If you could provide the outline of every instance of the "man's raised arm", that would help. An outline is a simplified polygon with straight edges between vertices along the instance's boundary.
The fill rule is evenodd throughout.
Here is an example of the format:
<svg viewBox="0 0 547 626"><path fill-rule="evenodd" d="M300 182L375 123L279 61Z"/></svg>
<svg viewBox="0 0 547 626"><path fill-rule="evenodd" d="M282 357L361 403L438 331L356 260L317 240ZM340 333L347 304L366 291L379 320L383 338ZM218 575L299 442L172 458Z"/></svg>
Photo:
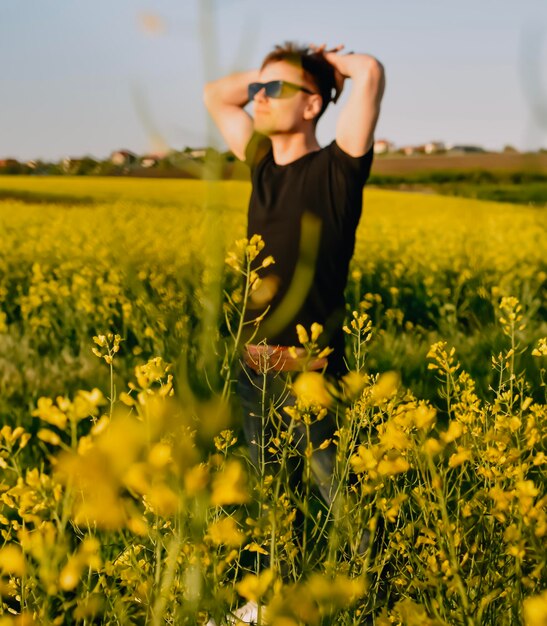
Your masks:
<svg viewBox="0 0 547 626"><path fill-rule="evenodd" d="M357 157L364 155L371 148L374 141L374 132L379 117L381 101L385 90L385 74L383 65L375 58L366 54L349 54L343 55L336 52L324 52L324 56L334 67L343 84L343 79L350 78L352 82L349 98L339 115L336 128L336 142L343 151L352 156Z"/></svg>
<svg viewBox="0 0 547 626"><path fill-rule="evenodd" d="M207 83L204 88L203 96L205 105L231 151L241 160L245 160L245 149L253 133L253 118L243 109L248 102L248 84L258 80L259 70L250 70L229 75L218 80Z"/></svg>

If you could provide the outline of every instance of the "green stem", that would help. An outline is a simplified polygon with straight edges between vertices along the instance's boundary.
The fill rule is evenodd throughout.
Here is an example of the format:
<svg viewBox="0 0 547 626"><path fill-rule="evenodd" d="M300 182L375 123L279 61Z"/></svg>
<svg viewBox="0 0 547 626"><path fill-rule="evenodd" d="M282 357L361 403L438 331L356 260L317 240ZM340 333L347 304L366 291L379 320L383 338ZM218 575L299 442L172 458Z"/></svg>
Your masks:
<svg viewBox="0 0 547 626"><path fill-rule="evenodd" d="M440 484L440 478L433 464L431 457L428 457L428 464L430 473L432 477L432 481L441 511L441 515L445 532L445 539L449 552L451 568L456 582L457 591L461 601L461 606L463 621L467 626L474 626L474 620L469 613L469 603L466 591L461 577L454 543L451 536L449 520L443 489Z"/></svg>
<svg viewBox="0 0 547 626"><path fill-rule="evenodd" d="M285 465L288 452L288 443L290 441L295 425L295 421L292 417L287 430L287 445L284 445L280 464L280 470L278 479L276 483L273 501L275 505L278 501L281 487L281 478L284 466ZM270 560L272 567L274 562L275 548L275 540L277 527L276 526L276 517L275 513L272 517L272 530L270 544Z"/></svg>
<svg viewBox="0 0 547 626"><path fill-rule="evenodd" d="M245 313L249 296L250 285L249 281L250 271L250 261L247 261L247 265L245 274L245 283L242 308L240 314L236 336L234 342L233 350L228 363L228 375L226 376L221 398L226 401L230 388L230 375L235 357L236 357L243 330Z"/></svg>
<svg viewBox="0 0 547 626"><path fill-rule="evenodd" d="M109 362L110 370L110 396L109 401L110 399L110 417L112 420L113 411L114 397L114 393L113 370L113 358L111 352L109 348L110 364Z"/></svg>

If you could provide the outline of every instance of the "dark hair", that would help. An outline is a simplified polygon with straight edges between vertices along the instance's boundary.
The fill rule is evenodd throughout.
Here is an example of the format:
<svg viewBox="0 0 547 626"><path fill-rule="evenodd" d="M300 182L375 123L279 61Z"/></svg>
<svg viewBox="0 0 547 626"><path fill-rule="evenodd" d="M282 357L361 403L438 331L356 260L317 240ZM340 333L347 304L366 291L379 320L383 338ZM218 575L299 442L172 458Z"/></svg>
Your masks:
<svg viewBox="0 0 547 626"><path fill-rule="evenodd" d="M328 105L338 94L333 97L333 91L336 92L335 75L334 68L325 58L322 53L316 53L308 46L300 46L294 42L286 41L283 46L276 45L273 51L268 54L264 59L260 69L262 70L269 64L280 61L285 61L293 64L301 68L304 72L305 77L313 83L318 90L322 98L322 106L320 111L313 121L315 125L326 109Z"/></svg>

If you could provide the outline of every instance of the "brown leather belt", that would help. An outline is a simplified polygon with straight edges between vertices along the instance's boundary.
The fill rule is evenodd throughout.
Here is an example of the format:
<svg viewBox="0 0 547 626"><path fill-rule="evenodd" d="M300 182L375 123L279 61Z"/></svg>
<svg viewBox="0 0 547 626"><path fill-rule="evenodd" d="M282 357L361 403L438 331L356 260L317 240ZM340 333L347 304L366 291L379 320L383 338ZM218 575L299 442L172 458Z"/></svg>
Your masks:
<svg viewBox="0 0 547 626"><path fill-rule="evenodd" d="M291 348L287 346L283 346L262 344L247 344L243 351L243 357L246 364L258 373L264 373L268 371L306 371L323 369L327 364L327 358L312 358L310 359L303 348Z"/></svg>

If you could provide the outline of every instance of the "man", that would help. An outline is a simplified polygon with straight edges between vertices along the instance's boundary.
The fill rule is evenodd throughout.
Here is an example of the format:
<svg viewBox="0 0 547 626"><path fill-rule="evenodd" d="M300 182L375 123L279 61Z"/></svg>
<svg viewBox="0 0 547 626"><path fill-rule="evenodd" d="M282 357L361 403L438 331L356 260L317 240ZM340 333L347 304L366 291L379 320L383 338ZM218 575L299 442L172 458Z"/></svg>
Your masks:
<svg viewBox="0 0 547 626"><path fill-rule="evenodd" d="M345 312L343 294L347 279L347 268L353 252L355 233L362 207L362 189L369 175L373 157L374 130L378 119L385 83L383 65L373 57L365 54L338 54L343 45L326 52L324 47L300 48L290 43L276 49L266 57L260 70L238 73L207 84L204 91L205 104L232 152L251 167L253 188L248 213L248 235L261 234L266 244L256 263L270 254L276 262L260 273L266 286L253 293L245 317L249 319L269 307L268 314L260 325L258 339L266 339L271 345L288 346L297 345L296 324L309 328L314 321L326 326L323 342L334 348L326 372L339 375L344 370L342 324ZM347 78L353 80L349 98L338 119L335 140L325 148L320 147L315 134L317 122L326 109L334 91L336 102ZM306 290L295 288L294 274L310 257L315 261L312 281ZM313 236L320 230L315 246L302 239L302 223ZM254 119L243 109L252 97Z"/></svg>
<svg viewBox="0 0 547 626"><path fill-rule="evenodd" d="M261 284L251 295L245 315L246 322L263 315L252 344L247 344L238 387L245 413L243 426L254 466L260 471L264 470L266 435L273 433L261 388L266 377L267 387L276 389L279 413L286 427L290 419L280 408L294 403L294 397L281 392L291 372L321 368L328 376L338 377L345 372L343 322L345 314L344 292L362 206L363 188L369 176L373 157L374 134L385 86L384 68L378 60L367 54L341 54L342 45L326 51L326 45L301 47L289 42L276 48L264 60L259 70L237 73L207 84L204 91L204 103L232 152L250 166L252 189L248 213L248 237L259 233L265 243L256 260L257 267L270 255L275 261L260 270ZM316 450L336 429L335 420L330 416L311 426L310 439L315 451L312 457L312 474L325 502L330 505L335 450L333 444L322 450ZM322 149L316 138L316 125L331 101L336 103L347 79L352 81L349 97L337 120L335 140ZM320 348L331 348L315 358L291 347L300 345L296 325L309 329L314 322L324 327L317 342ZM307 446L306 431L295 428L295 445L303 452ZM297 472L291 472L292 485L296 490L301 479ZM252 100L253 118L243 109ZM255 617L246 610L237 617L251 619ZM276 399L270 394L266 400L274 404Z"/></svg>

